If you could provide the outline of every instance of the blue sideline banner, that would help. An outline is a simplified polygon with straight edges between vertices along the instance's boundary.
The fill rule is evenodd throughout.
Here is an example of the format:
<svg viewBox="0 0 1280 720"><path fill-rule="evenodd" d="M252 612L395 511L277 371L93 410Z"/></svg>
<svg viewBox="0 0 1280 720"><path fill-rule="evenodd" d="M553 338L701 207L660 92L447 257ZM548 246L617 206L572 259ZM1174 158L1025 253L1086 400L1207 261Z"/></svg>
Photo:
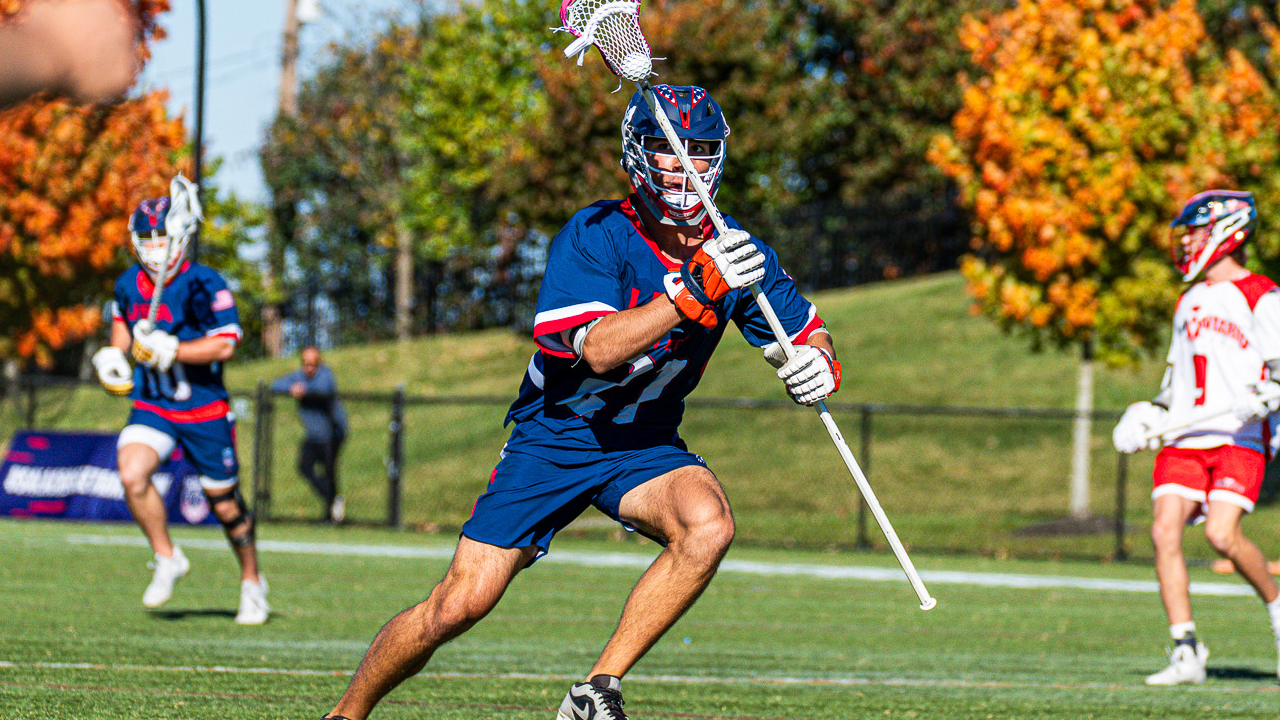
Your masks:
<svg viewBox="0 0 1280 720"><path fill-rule="evenodd" d="M18 431L12 437L0 468L0 516L93 520L132 521L116 468L116 435L80 432ZM182 456L182 450L179 446L151 480L164 500L170 524L216 524L198 481L198 471Z"/></svg>

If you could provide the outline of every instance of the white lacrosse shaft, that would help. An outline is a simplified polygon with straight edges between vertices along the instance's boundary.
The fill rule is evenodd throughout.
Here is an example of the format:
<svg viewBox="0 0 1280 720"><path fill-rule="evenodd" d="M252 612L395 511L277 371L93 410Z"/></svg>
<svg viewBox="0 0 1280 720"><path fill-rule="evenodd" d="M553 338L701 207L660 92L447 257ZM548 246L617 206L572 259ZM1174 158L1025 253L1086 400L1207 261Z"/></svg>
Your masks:
<svg viewBox="0 0 1280 720"><path fill-rule="evenodd" d="M168 266L172 257L172 250L175 243L173 238L166 236L166 247L164 261L158 278L153 278L153 293L150 303L147 318L150 327L154 328L164 287L167 283Z"/></svg>
<svg viewBox="0 0 1280 720"><path fill-rule="evenodd" d="M169 264L172 258L172 253L176 238L168 235L166 227L166 248L164 261L158 278L155 278L155 286L148 312L147 319L154 329L155 323L164 287L167 283ZM182 195L186 196L188 205L194 204L196 217L202 217L198 199L198 188L180 173L170 181L171 212L174 208L173 201Z"/></svg>
<svg viewBox="0 0 1280 720"><path fill-rule="evenodd" d="M1163 428L1152 430L1144 435L1144 440L1149 441L1155 439L1161 439L1165 436L1201 423L1213 420L1232 413L1234 408L1228 407L1202 413L1182 422L1169 425ZM1258 395L1261 400L1268 402L1280 398L1280 389L1269 389L1268 393Z"/></svg>
<svg viewBox="0 0 1280 720"><path fill-rule="evenodd" d="M814 406L871 511L920 601L920 609L927 610L933 608L937 601L929 593L881 506L824 402L819 400ZM727 232L728 228L701 179L693 167L682 140L677 136L664 111L659 105L653 87L647 82L636 84L673 150L687 179L694 188L719 235ZM796 351L768 299L756 282L748 288L788 359L794 357Z"/></svg>

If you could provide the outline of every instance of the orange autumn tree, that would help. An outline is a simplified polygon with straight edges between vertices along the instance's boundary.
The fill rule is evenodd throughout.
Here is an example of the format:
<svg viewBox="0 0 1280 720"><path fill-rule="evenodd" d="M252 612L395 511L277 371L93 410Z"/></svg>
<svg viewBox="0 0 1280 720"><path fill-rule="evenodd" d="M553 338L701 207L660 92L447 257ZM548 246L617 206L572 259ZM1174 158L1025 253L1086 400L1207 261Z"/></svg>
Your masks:
<svg viewBox="0 0 1280 720"><path fill-rule="evenodd" d="M1123 364L1157 351L1180 287L1167 255L1167 224L1189 196L1208 188L1246 189L1256 193L1262 218L1280 218L1280 194L1275 171L1280 113L1274 90L1241 53L1212 45L1192 0L1021 0L1014 8L983 21L967 18L960 40L984 74L966 83L962 107L953 119L951 135L935 138L929 158L956 182L973 221L972 253L961 265L977 307L1008 329L1025 333L1034 345L1080 346L1084 352L1077 409L1091 410L1091 351L1109 364ZM1277 256L1277 235L1264 232L1259 245L1265 259ZM1086 413L1077 428L1077 458L1088 450ZM1083 502L1073 487L1072 514L1087 514L1087 484Z"/></svg>
<svg viewBox="0 0 1280 720"><path fill-rule="evenodd" d="M45 366L52 364L53 352L94 332L101 320L102 303L108 296L115 277L128 263L128 215L140 199L167 194L169 179L185 164L185 132L181 120L167 117L164 92L157 91L114 104L76 105L65 99L37 96L0 113L0 359L21 359ZM168 3L147 2L137 5L144 19L138 54L145 59L145 41L157 34L153 19Z"/></svg>

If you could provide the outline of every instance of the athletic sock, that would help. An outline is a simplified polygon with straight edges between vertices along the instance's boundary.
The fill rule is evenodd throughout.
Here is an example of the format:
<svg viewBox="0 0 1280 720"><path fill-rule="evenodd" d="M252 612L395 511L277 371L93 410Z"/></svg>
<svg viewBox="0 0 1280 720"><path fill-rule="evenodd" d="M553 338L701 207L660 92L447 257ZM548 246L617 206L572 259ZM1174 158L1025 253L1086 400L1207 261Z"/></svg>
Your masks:
<svg viewBox="0 0 1280 720"><path fill-rule="evenodd" d="M1269 615L1272 628L1277 639L1277 643L1280 644L1280 596L1277 599L1265 605Z"/></svg>
<svg viewBox="0 0 1280 720"><path fill-rule="evenodd" d="M1172 624L1170 627L1170 633L1171 637L1174 641L1175 646L1185 644L1195 649L1196 647L1195 624L1193 620L1188 622Z"/></svg>

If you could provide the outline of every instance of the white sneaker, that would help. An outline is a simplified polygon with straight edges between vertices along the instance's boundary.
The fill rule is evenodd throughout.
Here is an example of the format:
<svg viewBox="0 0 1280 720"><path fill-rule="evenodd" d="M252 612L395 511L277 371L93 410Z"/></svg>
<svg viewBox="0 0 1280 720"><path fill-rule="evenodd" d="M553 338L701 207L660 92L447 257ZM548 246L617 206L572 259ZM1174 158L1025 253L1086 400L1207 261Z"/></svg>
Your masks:
<svg viewBox="0 0 1280 720"><path fill-rule="evenodd" d="M1189 645L1181 644L1175 646L1169 654L1170 664L1167 668L1146 678L1146 685L1168 686L1180 684L1200 684L1206 681L1206 662L1209 654L1205 645L1198 642L1194 651Z"/></svg>
<svg viewBox="0 0 1280 720"><path fill-rule="evenodd" d="M330 520L335 523L342 523L345 519L345 497L341 495L337 495L332 504L330 511Z"/></svg>
<svg viewBox="0 0 1280 720"><path fill-rule="evenodd" d="M264 624L267 620L270 610L266 597L268 590L268 586L264 576L259 573L259 582L242 581L240 604L235 620L238 624L251 625L257 625Z"/></svg>
<svg viewBox="0 0 1280 720"><path fill-rule="evenodd" d="M187 574L190 566L189 562L179 547L174 546L172 557L165 557L155 553L153 561L149 562L148 566L154 568L154 574L151 582L145 590L142 601L147 608L156 608L170 600L175 582Z"/></svg>
<svg viewBox="0 0 1280 720"><path fill-rule="evenodd" d="M573 684L558 710L557 720L629 720L623 710L624 703L620 690L620 682L618 678L604 675L596 675L588 681Z"/></svg>

